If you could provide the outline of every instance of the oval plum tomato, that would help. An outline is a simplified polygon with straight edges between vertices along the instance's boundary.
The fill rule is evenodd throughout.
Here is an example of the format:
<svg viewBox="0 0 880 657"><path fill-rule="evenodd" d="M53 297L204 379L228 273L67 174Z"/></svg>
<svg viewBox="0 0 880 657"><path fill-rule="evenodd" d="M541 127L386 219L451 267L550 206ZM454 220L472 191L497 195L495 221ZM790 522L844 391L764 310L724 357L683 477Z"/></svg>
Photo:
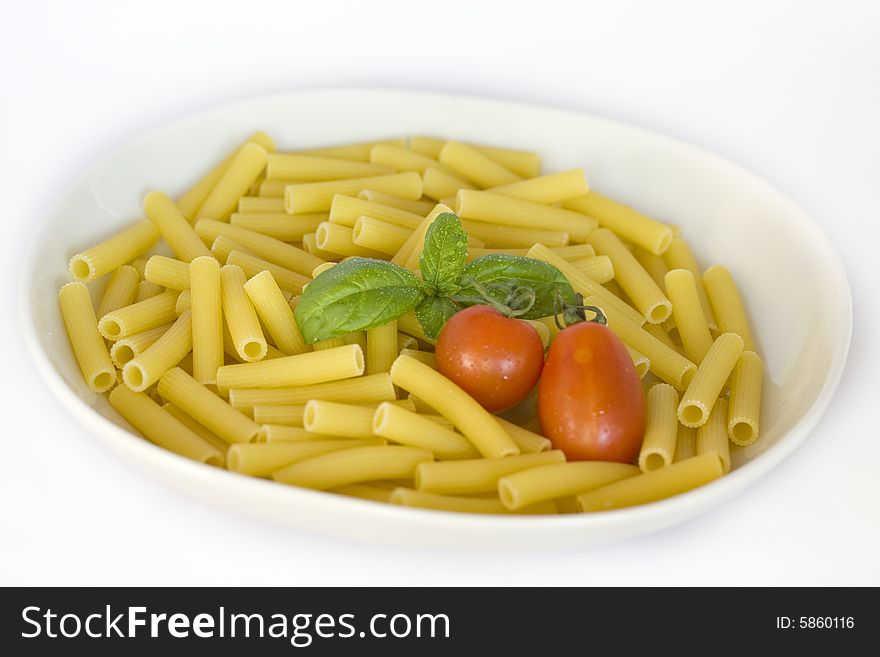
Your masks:
<svg viewBox="0 0 880 657"><path fill-rule="evenodd" d="M539 386L538 403L539 415L544 435L571 460L598 460L630 463L635 459L642 443L645 425L645 405L640 381L629 354L621 340L606 326L593 322L581 322L568 327L558 334L551 346Z"/></svg>
<svg viewBox="0 0 880 657"><path fill-rule="evenodd" d="M544 360L544 348L537 331L526 322L506 317L493 308L485 305L475 305L458 312L449 319L440 332L436 346L436 358L438 370L467 392L489 411L500 411L518 404L532 391L540 376Z"/></svg>

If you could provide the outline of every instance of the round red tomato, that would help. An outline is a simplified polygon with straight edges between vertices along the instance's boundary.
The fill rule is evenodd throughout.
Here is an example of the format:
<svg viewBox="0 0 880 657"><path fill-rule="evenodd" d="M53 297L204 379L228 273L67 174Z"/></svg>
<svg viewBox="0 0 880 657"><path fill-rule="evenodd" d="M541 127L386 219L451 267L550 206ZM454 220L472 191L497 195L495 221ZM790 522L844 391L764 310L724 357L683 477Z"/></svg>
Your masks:
<svg viewBox="0 0 880 657"><path fill-rule="evenodd" d="M526 322L506 317L492 307L477 304L458 312L447 321L439 335L436 347L437 369L467 392L489 411L500 411L518 404L532 391L540 376L544 360L543 344L536 330Z"/></svg>
<svg viewBox="0 0 880 657"><path fill-rule="evenodd" d="M596 322L582 322L569 327L558 334L551 346L539 386L538 407L543 434L571 460L598 460L631 463L638 453L643 439L645 423L645 405L640 381L629 354L621 340L608 328Z"/></svg>

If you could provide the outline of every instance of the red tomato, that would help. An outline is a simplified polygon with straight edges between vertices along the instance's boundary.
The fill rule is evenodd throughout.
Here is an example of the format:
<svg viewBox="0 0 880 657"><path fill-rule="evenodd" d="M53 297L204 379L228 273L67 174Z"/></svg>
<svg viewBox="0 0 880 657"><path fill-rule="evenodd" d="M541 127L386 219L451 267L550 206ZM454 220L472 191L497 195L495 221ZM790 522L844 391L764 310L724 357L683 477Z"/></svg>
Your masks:
<svg viewBox="0 0 880 657"><path fill-rule="evenodd" d="M645 405L640 381L628 352L619 338L609 328L594 322L582 322L569 327L558 334L551 346L539 386L538 403L539 415L544 435L571 460L599 460L632 463L639 451L645 429Z"/></svg>
<svg viewBox="0 0 880 657"><path fill-rule="evenodd" d="M477 305L458 312L446 322L439 335L436 347L437 369L467 392L489 411L503 410L518 404L532 391L540 376L544 360L543 344L536 330L526 322L508 318L489 306Z"/></svg>

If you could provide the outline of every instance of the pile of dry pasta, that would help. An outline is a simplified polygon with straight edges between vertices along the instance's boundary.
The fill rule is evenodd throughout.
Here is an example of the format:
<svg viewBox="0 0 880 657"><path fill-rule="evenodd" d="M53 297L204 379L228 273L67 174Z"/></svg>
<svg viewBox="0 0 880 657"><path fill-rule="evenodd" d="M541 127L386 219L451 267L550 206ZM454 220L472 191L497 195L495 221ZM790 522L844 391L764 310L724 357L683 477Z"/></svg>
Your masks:
<svg viewBox="0 0 880 657"><path fill-rule="evenodd" d="M194 460L276 482L408 506L463 512L553 514L611 509L660 500L710 482L730 470L730 443L747 446L758 437L762 371L741 298L727 269L717 264L703 271L677 229L589 189L583 169L541 175L539 157L531 152L419 137L281 153L265 133L254 134L177 201L156 190L142 201L146 218L70 259L71 281L60 290L60 306L77 362L91 390L108 393L112 406L151 442ZM496 252L523 255L555 265L588 304L603 309L611 329L625 342L643 382L647 411L645 436L638 463L570 462L540 434L533 399L500 418L491 414L435 369L431 343L411 313L383 326L308 345L303 338L292 313L305 286L324 269L350 256L381 258L414 270L431 220L449 210L456 212L469 236L469 259ZM547 347L559 329L550 317L533 321ZM107 280L96 310L87 283L101 279ZM173 255L149 255L162 238Z"/></svg>

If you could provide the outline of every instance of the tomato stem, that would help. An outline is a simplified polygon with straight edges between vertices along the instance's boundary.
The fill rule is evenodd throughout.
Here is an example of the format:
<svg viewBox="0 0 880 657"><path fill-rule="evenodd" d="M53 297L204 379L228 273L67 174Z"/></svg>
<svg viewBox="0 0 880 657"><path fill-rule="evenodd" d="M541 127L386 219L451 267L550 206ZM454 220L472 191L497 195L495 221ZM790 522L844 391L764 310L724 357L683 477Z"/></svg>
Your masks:
<svg viewBox="0 0 880 657"><path fill-rule="evenodd" d="M583 298L581 294L577 294L578 303L574 304L570 304L563 299L558 293L554 298L554 320L557 326L560 330L577 323L588 321L607 326L607 319L603 311L599 307L582 304ZM587 320L585 311L591 311L594 315L593 319ZM562 323L559 318L562 314Z"/></svg>
<svg viewBox="0 0 880 657"><path fill-rule="evenodd" d="M463 277L461 283L466 287L475 291L477 295L459 295L452 298L457 301L481 303L492 307L500 313L507 317L514 318L527 314L532 308L536 302L536 295L535 290L527 286L515 286L500 284L487 286L472 277ZM493 289L505 295L503 302L492 294Z"/></svg>

